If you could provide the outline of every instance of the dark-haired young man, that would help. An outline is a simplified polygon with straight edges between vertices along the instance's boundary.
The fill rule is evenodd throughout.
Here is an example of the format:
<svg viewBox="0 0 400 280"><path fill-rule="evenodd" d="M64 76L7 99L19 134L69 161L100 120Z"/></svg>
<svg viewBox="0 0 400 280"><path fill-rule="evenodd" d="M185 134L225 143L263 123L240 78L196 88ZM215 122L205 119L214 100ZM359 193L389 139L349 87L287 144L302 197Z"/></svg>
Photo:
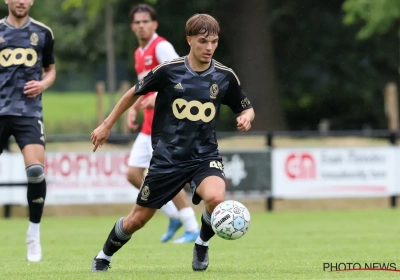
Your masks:
<svg viewBox="0 0 400 280"><path fill-rule="evenodd" d="M214 18L206 14L195 14L186 23L186 39L191 48L188 55L157 66L124 95L104 122L92 132L91 139L95 152L109 136L111 128L120 116L142 95L154 91L158 92L155 105L152 140L154 150L148 173L139 192L136 205L128 215L115 223L100 253L96 255L92 263L92 271L106 271L114 254L131 239L132 234L144 226L159 208L174 197L189 181L193 191L192 203L199 204L202 199L206 207L201 219L202 223L199 237L195 242L192 264L193 271L205 271L208 266L208 249L209 241L214 235L210 222L210 216L215 207L225 199L225 180L221 156L219 155L216 134L217 117L221 104L228 105L237 115L237 128L241 131L248 131L255 116L253 108L241 87L239 79L231 69L211 59L218 44L219 24Z"/></svg>
<svg viewBox="0 0 400 280"><path fill-rule="evenodd" d="M156 11L150 6L146 4L141 4L132 8L129 16L131 23L131 28L138 40L139 46L135 52L135 69L139 80L143 79L152 69L162 63L179 57L171 43L156 33L158 25ZM145 169L149 167L152 153L151 134L156 92L150 92L144 96L130 108L127 120L129 128L136 130L138 126L135 122L138 110L143 109L144 121L140 132L133 145L128 162L128 166L127 178L130 183L139 189L143 181L144 173ZM175 243L183 243L194 242L199 235L199 226L194 211L190 205L185 191L182 189L173 200L168 202L159 209L169 217L169 223L167 231L161 238L161 242L166 242L172 239L177 230L183 225L185 230L183 234L173 241Z"/></svg>

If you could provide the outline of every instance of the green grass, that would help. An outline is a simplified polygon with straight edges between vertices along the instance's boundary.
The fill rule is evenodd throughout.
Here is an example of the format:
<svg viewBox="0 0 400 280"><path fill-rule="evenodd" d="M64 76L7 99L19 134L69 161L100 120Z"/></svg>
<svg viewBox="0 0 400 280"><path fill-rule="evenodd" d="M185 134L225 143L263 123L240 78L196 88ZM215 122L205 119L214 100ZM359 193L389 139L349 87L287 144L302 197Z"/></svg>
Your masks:
<svg viewBox="0 0 400 280"><path fill-rule="evenodd" d="M88 132L94 129L97 121L97 101L95 93L87 92L78 93L78 92L59 93L45 92L43 95L43 106L44 122L47 134L70 133L83 133ZM109 99L105 97L104 104L104 110L108 110Z"/></svg>
<svg viewBox="0 0 400 280"><path fill-rule="evenodd" d="M163 215L157 214L144 229L134 234L133 239L114 256L111 269L106 273L90 273L91 260L102 247L104 241L114 223L120 217L98 217L44 218L41 229L44 258L41 263L26 263L25 258L25 236L27 221L23 219L0 220L1 237L0 264L0 279L203 279L352 279L397 279L400 274L395 272L375 271L323 272L323 262L395 262L400 269L400 258L398 246L400 233L399 210L380 210L285 213L252 213L252 222L249 232L241 239L234 241L228 241L215 237L211 240L210 253L210 265L207 271L203 273L191 271L192 244L160 244L159 239L168 222Z"/></svg>

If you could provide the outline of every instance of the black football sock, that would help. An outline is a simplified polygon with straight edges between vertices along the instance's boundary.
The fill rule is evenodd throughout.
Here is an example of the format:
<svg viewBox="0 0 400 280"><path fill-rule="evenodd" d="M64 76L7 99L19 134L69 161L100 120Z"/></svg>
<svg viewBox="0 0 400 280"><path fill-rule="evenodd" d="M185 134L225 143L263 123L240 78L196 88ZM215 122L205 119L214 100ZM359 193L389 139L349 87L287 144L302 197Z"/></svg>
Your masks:
<svg viewBox="0 0 400 280"><path fill-rule="evenodd" d="M125 244L131 239L132 234L126 233L123 228L123 222L124 218L120 218L116 223L110 233L104 245L103 250L104 254L108 256L113 256L114 252L115 253Z"/></svg>
<svg viewBox="0 0 400 280"><path fill-rule="evenodd" d="M40 223L43 212L45 202L46 194L46 182L45 177L43 171L43 166L39 164L33 164L25 168L28 176L27 197L29 212L29 221L33 223Z"/></svg>
<svg viewBox="0 0 400 280"><path fill-rule="evenodd" d="M200 234L200 238L205 242L209 241L215 234L211 226L211 220L210 222L211 216L211 215L206 209L203 213L201 219L202 224L201 227Z"/></svg>

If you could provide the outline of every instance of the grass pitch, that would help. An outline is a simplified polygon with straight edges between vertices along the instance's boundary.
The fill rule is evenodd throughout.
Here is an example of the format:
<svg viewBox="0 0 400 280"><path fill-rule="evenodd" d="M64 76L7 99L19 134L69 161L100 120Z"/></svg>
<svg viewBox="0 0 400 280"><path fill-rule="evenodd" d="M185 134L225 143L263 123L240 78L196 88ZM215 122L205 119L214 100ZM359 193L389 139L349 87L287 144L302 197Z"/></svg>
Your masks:
<svg viewBox="0 0 400 280"><path fill-rule="evenodd" d="M135 234L130 242L121 249L114 257L111 269L105 273L90 273L91 261L101 248L108 234L118 217L89 217L53 218L45 217L42 222L41 234L44 259L41 263L28 263L25 259L25 235L27 224L26 219L0 220L1 249L0 254L0 279L184 279L373 279L398 279L400 273L383 271L323 272L323 262L375 262L396 263L396 268L400 269L399 239L400 233L399 210L338 211L287 213L252 213L252 220L249 232L241 239L234 241L227 241L214 236L210 245L210 266L206 272L192 272L191 265L193 244L161 244L159 240L167 225L167 219L161 214L157 214L144 229Z"/></svg>

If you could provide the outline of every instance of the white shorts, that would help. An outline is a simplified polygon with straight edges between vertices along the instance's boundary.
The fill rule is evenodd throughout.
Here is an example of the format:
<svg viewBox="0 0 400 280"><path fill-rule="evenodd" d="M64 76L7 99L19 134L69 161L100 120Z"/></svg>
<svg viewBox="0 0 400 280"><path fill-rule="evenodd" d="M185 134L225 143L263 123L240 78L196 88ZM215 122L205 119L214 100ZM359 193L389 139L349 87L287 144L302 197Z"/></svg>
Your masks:
<svg viewBox="0 0 400 280"><path fill-rule="evenodd" d="M151 135L147 135L142 133L139 133L132 147L130 154L130 156L128 161L128 165L132 167L148 168L149 166L153 151L152 146L151 139Z"/></svg>

